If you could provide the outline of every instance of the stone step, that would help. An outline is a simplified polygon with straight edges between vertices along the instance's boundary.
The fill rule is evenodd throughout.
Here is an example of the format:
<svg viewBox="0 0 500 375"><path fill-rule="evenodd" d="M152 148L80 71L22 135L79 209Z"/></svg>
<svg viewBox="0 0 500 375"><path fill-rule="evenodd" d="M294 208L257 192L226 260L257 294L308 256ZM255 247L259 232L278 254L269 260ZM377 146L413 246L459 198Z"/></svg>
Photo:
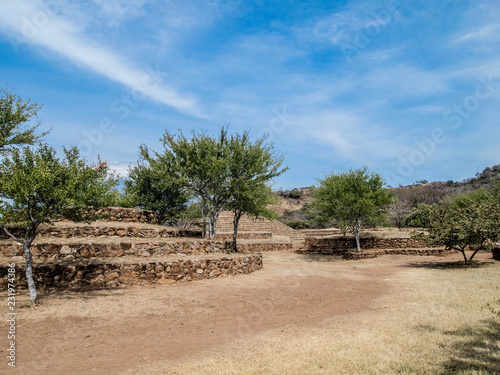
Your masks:
<svg viewBox="0 0 500 375"><path fill-rule="evenodd" d="M403 249L408 248L427 248L428 246L425 241L411 238L386 238L362 237L360 241L361 248L366 249L388 249L399 248ZM305 241L304 248L312 252L316 251L323 253L329 250L333 251L351 249L356 248L356 240L352 237L329 237L325 238L317 237L308 237Z"/></svg>
<svg viewBox="0 0 500 375"><path fill-rule="evenodd" d="M156 225L152 225L132 223L102 222L98 221L91 224L87 224L63 222L57 222L52 225L45 224L40 226L37 231L38 237L55 238L87 238L110 237L114 236L121 237L158 238L191 237L202 237L202 231L199 229L186 229ZM24 236L25 231L21 229L11 229L10 232L17 236ZM9 238L5 233L1 232L0 239L7 239Z"/></svg>
<svg viewBox="0 0 500 375"><path fill-rule="evenodd" d="M191 238L147 239L110 237L108 238L73 238L69 239L59 238L37 238L30 249L35 259L46 260L63 259L106 258L136 256L145 257L171 255L193 255L223 253L229 252L232 246L232 241L222 240L210 240ZM238 241L238 250L245 252L256 252L292 249L292 243L288 237L280 237L276 239L244 239ZM21 258L25 255L22 246L16 242L9 240L0 240L0 256L14 259Z"/></svg>
<svg viewBox="0 0 500 375"><path fill-rule="evenodd" d="M122 288L135 285L166 285L184 281L192 281L247 274L262 269L262 254L233 255L219 255L201 256L191 259L184 257L171 258L159 257L152 259L135 258L123 259L97 259L91 262L87 261L74 261L70 263L64 260L54 261L34 262L34 276L37 287L55 287L76 290L83 290L107 288ZM16 261L17 265L16 278L13 282L20 288L26 288L27 284L25 279L24 264L20 261ZM9 282L8 269L7 265L0 265L0 287L5 288Z"/></svg>
<svg viewBox="0 0 500 375"><path fill-rule="evenodd" d="M179 254L190 255L194 255L216 253L221 253L225 251L226 247L225 241L215 241L211 240L182 238L164 239L147 239L110 237L112 238L73 238L69 239L55 238L51 239L43 238L36 239L31 248L32 253L34 257L42 260L92 258L97 257L101 258L106 257L140 256L145 257L165 255L175 255ZM25 254L20 244L3 239L0 243L0 253L5 257L21 257Z"/></svg>
<svg viewBox="0 0 500 375"><path fill-rule="evenodd" d="M272 239L273 237L272 233L268 232L246 232L238 231L238 235L237 238L240 239ZM225 232L227 233L217 231L217 232L214 239L219 240L232 240L233 238L233 232Z"/></svg>

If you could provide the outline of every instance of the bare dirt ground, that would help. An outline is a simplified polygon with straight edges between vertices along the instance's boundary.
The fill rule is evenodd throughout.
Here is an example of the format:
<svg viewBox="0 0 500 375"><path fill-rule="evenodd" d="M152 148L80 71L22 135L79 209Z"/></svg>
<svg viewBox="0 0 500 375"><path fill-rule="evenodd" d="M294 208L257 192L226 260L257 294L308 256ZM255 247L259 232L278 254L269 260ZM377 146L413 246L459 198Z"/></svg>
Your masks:
<svg viewBox="0 0 500 375"><path fill-rule="evenodd" d="M403 289L396 288L390 281L410 268L429 263L461 260L457 253L446 258L390 256L361 261L330 261L321 257L306 257L288 251L264 253L264 269L249 275L156 287L136 287L127 289L86 292L41 292L41 304L35 308L27 307L27 291L19 291L17 302L18 313L16 331L16 369L8 368L5 360L8 344L6 333L0 336L0 374L117 374L126 372L157 361L187 361L201 353L264 334L281 330L318 328L323 321L370 312L376 301L388 295L401 293ZM1 291L2 316L6 316L6 293ZM481 260L490 260L491 254L486 253L479 256ZM2 319L1 332L7 332L7 323ZM356 319L352 320L352 328L356 327Z"/></svg>

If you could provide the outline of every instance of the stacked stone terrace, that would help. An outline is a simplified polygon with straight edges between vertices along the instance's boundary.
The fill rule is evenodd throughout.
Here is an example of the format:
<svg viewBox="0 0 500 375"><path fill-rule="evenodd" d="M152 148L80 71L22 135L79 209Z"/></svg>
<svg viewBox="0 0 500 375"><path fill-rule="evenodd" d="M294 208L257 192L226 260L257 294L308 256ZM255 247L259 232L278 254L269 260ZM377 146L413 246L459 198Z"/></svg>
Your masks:
<svg viewBox="0 0 500 375"><path fill-rule="evenodd" d="M341 231L333 228L325 230L312 230L304 233L305 237L304 246L296 251L298 253L312 255L327 255L343 257L345 259L354 259L373 258L382 255L419 255L423 256L430 255L445 255L444 247L429 247L425 241L412 238L408 232L402 232L395 229L392 232L387 229L379 231L377 229L364 231L361 236L360 245L363 252L356 252L356 243L355 239L352 235L342 236Z"/></svg>
<svg viewBox="0 0 500 375"><path fill-rule="evenodd" d="M304 241L304 237L302 233L291 228L277 220L271 221L264 219L252 219L247 216L243 216L239 221L238 234L238 243L244 248L259 243L272 243L274 250L283 249L290 249L301 245ZM216 238L232 239L233 233L233 212L222 212L217 222L217 233Z"/></svg>
<svg viewBox="0 0 500 375"><path fill-rule="evenodd" d="M150 211L118 208L109 208L99 213L108 214L104 220L88 224L83 224L66 221L56 222L52 225L42 225L32 247L34 256L36 284L49 287L53 286L79 289L109 287L125 287L131 285L165 284L248 273L262 268L262 254L225 254L228 245L224 239L209 240L201 239L201 230L187 230L157 225L157 217ZM0 283L7 283L7 264L15 262L18 268L17 277L19 286L25 285L24 274L24 260L22 246L4 235L0 240L0 255L3 259L0 268ZM270 250L270 244L254 243L241 250L261 251L263 247Z"/></svg>

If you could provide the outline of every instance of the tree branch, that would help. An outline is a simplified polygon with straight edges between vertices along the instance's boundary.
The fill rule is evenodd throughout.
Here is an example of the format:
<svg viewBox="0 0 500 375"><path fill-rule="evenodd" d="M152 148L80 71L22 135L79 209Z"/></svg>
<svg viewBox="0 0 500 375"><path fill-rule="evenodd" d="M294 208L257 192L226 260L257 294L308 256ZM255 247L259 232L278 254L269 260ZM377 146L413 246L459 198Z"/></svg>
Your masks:
<svg viewBox="0 0 500 375"><path fill-rule="evenodd" d="M4 232L5 233L10 237L17 242L22 243L20 244L24 244L24 242L23 241L19 239L11 233L8 231L6 227L2 225L2 228Z"/></svg>

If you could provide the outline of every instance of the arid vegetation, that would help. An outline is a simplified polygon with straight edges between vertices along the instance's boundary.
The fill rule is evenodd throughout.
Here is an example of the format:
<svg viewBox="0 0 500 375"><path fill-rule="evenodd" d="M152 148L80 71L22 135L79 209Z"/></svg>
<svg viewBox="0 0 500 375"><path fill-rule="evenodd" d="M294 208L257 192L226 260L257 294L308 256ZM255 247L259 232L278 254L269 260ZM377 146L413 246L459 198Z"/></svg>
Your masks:
<svg viewBox="0 0 500 375"><path fill-rule="evenodd" d="M190 137L164 132L162 150L156 153L142 144L137 164L131 167L122 192L116 190L118 181L105 161L89 162L81 157L77 148L64 149L61 159L30 121L40 107L3 91L0 99L1 151L0 170L0 195L1 257L9 262L0 275L1 285L10 285L0 293L16 300L19 321L17 373L58 374L84 373L123 374L491 374L500 373L500 315L498 250L490 257L500 238L500 187L497 165L462 183L430 183L422 180L408 187L388 188L380 175L365 168L325 176L315 187L272 192L270 182L287 170L284 157L263 137L253 141L249 133L231 134L225 126L215 136L193 131ZM267 221L278 216L297 231L277 221ZM41 304L33 308L38 300L37 282L40 287Z"/></svg>

